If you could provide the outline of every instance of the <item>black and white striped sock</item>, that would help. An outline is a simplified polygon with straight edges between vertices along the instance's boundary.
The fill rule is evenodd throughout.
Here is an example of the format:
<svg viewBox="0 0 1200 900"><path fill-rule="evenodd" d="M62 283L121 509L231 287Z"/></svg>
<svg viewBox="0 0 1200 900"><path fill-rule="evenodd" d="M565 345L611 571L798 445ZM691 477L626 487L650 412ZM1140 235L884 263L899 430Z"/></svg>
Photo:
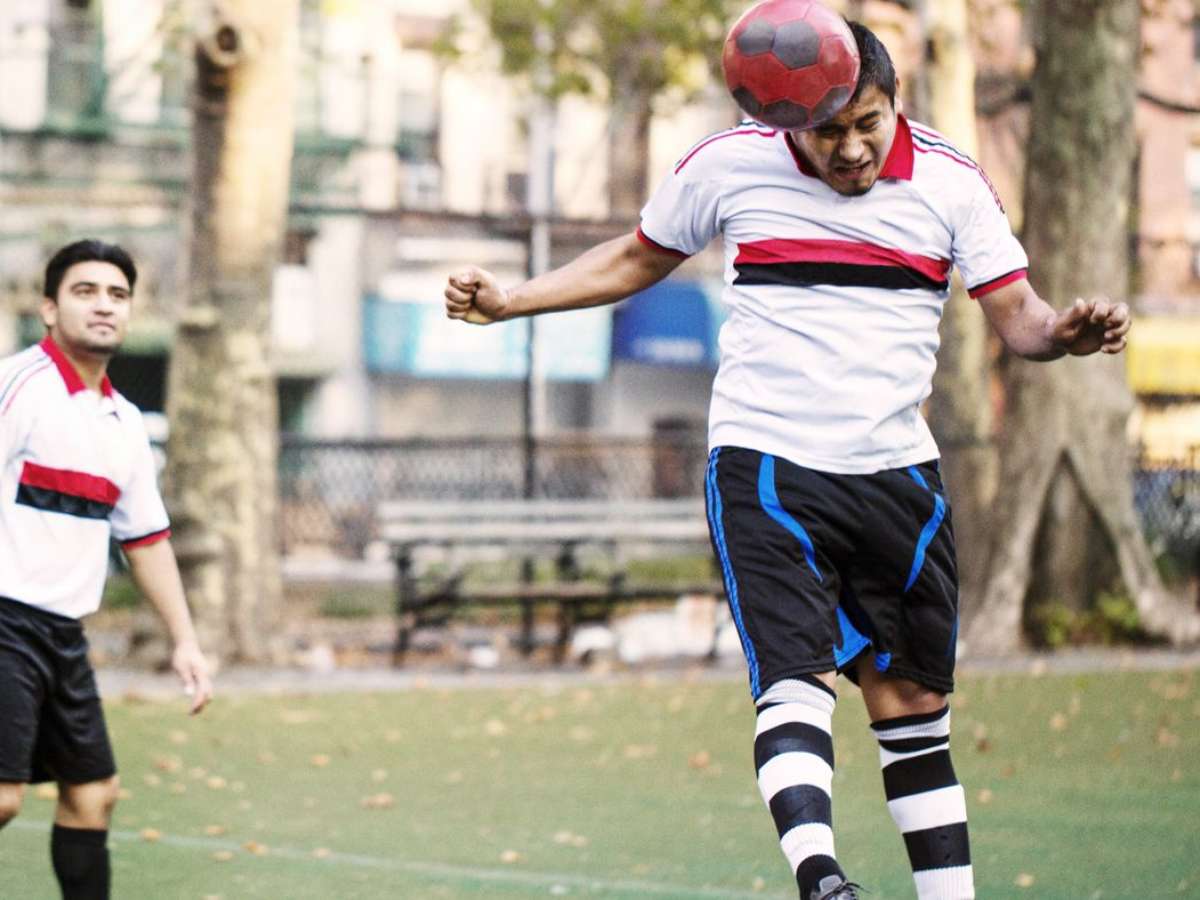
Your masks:
<svg viewBox="0 0 1200 900"><path fill-rule="evenodd" d="M759 789L773 816L782 849L796 877L801 897L807 899L816 885L827 875L844 876L835 859L832 826L831 787L834 763L831 722L837 694L812 675L776 682L758 700L755 746L755 762Z"/></svg>
<svg viewBox="0 0 1200 900"><path fill-rule="evenodd" d="M919 900L970 900L975 897L972 866L970 859L965 794L954 773L949 748L950 710L948 705L937 712L907 716L878 721L871 725L880 744L881 767L889 811L903 835L910 861Z"/></svg>

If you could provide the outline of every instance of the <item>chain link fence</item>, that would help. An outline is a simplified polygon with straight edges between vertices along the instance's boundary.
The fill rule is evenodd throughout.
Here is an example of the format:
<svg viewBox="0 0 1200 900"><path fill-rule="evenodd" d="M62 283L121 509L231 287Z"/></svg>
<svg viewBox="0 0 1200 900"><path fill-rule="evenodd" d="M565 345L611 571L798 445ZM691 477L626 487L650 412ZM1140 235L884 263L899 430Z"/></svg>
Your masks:
<svg viewBox="0 0 1200 900"><path fill-rule="evenodd" d="M360 559L378 536L374 510L380 501L392 499L453 500L513 499L522 497L627 499L702 496L706 449L703 431L683 429L656 435L653 439L627 439L590 436L546 438L529 447L521 438L505 439L327 441L291 436L282 438L280 462L281 538L285 556L312 551L347 559ZM1135 470L1133 484L1136 508L1153 551L1177 576L1200 575L1200 459L1194 458L1168 464L1143 462Z"/></svg>
<svg viewBox="0 0 1200 900"><path fill-rule="evenodd" d="M368 545L378 538L374 510L381 500L489 500L531 497L559 499L627 499L701 496L706 454L705 436L682 433L660 435L656 439L552 438L528 445L521 439L490 439L383 441L323 441L284 436L280 450L281 535L284 555L318 549L351 559L361 558Z"/></svg>

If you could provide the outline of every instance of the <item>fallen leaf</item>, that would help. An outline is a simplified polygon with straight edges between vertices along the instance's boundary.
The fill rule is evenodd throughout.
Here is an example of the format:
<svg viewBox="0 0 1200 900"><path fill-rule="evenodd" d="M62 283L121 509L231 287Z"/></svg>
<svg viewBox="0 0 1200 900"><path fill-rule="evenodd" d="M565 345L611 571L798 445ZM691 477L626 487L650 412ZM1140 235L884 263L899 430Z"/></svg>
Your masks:
<svg viewBox="0 0 1200 900"><path fill-rule="evenodd" d="M123 787L118 789L117 795L118 799L123 801L131 799L133 795L131 791Z"/></svg>
<svg viewBox="0 0 1200 900"><path fill-rule="evenodd" d="M323 847L317 847L312 852L312 857L319 859L327 859L332 855L332 851L330 849Z"/></svg>
<svg viewBox="0 0 1200 900"><path fill-rule="evenodd" d="M446 774L445 779L447 783L454 784L461 783L464 779L464 773L459 770L454 770Z"/></svg>
<svg viewBox="0 0 1200 900"><path fill-rule="evenodd" d="M217 776L211 776L205 782L207 787L214 790L219 790L223 789L227 786L227 782L223 777Z"/></svg>
<svg viewBox="0 0 1200 900"><path fill-rule="evenodd" d="M385 792L375 794L364 798L361 802L361 807L368 809L386 809L395 806L395 799L392 794Z"/></svg>
<svg viewBox="0 0 1200 900"><path fill-rule="evenodd" d="M147 786L156 787L160 785L162 781L161 777L153 773L146 773L143 777L143 781Z"/></svg>
<svg viewBox="0 0 1200 900"><path fill-rule="evenodd" d="M310 761L313 766L318 768L327 767L331 761L331 757L325 754L315 754L311 757Z"/></svg>
<svg viewBox="0 0 1200 900"><path fill-rule="evenodd" d="M509 849L502 852L499 857L501 862L508 864L513 864L518 862L522 859L522 855L518 851Z"/></svg>
<svg viewBox="0 0 1200 900"><path fill-rule="evenodd" d="M257 758L260 763L266 765L272 764L277 761L277 757L270 751L262 751L258 753Z"/></svg>
<svg viewBox="0 0 1200 900"><path fill-rule="evenodd" d="M212 853L212 860L219 862L226 862L232 860L234 857L234 853L229 850L219 850Z"/></svg>
<svg viewBox="0 0 1200 900"><path fill-rule="evenodd" d="M755 892L762 892L766 887L766 880L761 876L756 876L751 883L751 889Z"/></svg>
<svg viewBox="0 0 1200 900"><path fill-rule="evenodd" d="M503 721L496 719L490 719L485 723L484 730L487 735L494 737L502 736L507 733L508 728Z"/></svg>
<svg viewBox="0 0 1200 900"><path fill-rule="evenodd" d="M268 854L269 848L265 845L253 840L249 840L242 845L245 850L255 856L264 856Z"/></svg>
<svg viewBox="0 0 1200 900"><path fill-rule="evenodd" d="M581 725L576 725L569 730L568 735L571 740L578 742L586 742L592 740L596 734L591 728Z"/></svg>
<svg viewBox="0 0 1200 900"><path fill-rule="evenodd" d="M376 782L381 782L386 780L388 776L388 770L380 768L372 771L371 776L372 780Z"/></svg>
<svg viewBox="0 0 1200 900"><path fill-rule="evenodd" d="M1180 736L1165 726L1161 726L1156 730L1155 740L1157 745L1164 748L1173 748L1178 746L1180 742Z"/></svg>
<svg viewBox="0 0 1200 900"><path fill-rule="evenodd" d="M984 805L991 803L994 798L993 791L988 788L983 788L978 791L976 800L979 804Z"/></svg>
<svg viewBox="0 0 1200 900"><path fill-rule="evenodd" d="M1035 876L1032 874L1023 872L1017 875L1014 882L1017 887L1024 888L1031 888L1035 883Z"/></svg>
<svg viewBox="0 0 1200 900"><path fill-rule="evenodd" d="M148 827L141 830L140 837L143 841L152 843L160 840L163 834L157 829Z"/></svg>
<svg viewBox="0 0 1200 900"><path fill-rule="evenodd" d="M388 729L383 736L388 743L398 743L402 738L402 732L397 729Z"/></svg>
<svg viewBox="0 0 1200 900"><path fill-rule="evenodd" d="M183 766L182 760L174 756L156 758L153 765L160 770L167 773L175 773L181 770Z"/></svg>
<svg viewBox="0 0 1200 900"><path fill-rule="evenodd" d="M181 795L187 792L187 785L179 782L173 782L168 788L171 794Z"/></svg>
<svg viewBox="0 0 1200 900"><path fill-rule="evenodd" d="M218 824L211 824L204 827L204 834L213 837L223 835L227 833L227 829L225 826Z"/></svg>
<svg viewBox="0 0 1200 900"><path fill-rule="evenodd" d="M1052 731L1061 732L1065 730L1068 723L1067 716L1061 712L1057 712L1050 718L1049 725Z"/></svg>
<svg viewBox="0 0 1200 900"><path fill-rule="evenodd" d="M625 746L623 753L627 759L641 759L653 756L657 753L657 747L653 745L647 745L631 744Z"/></svg>
<svg viewBox="0 0 1200 900"><path fill-rule="evenodd" d="M711 754L706 750L702 750L692 754L689 758L688 763L690 767L699 770L707 769L711 764Z"/></svg>

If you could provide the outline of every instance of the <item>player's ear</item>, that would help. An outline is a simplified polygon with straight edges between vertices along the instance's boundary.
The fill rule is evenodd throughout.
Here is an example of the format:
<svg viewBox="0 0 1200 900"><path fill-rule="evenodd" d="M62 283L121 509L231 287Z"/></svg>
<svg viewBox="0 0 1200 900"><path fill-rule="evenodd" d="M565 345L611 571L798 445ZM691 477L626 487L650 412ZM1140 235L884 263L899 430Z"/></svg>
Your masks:
<svg viewBox="0 0 1200 900"><path fill-rule="evenodd" d="M903 102L900 89L901 85L899 76L897 76L895 80L895 91L894 110L897 115L903 114Z"/></svg>
<svg viewBox="0 0 1200 900"><path fill-rule="evenodd" d="M48 330L54 327L56 323L58 309L56 300L48 297L43 297L41 302L40 311L40 315L44 326Z"/></svg>

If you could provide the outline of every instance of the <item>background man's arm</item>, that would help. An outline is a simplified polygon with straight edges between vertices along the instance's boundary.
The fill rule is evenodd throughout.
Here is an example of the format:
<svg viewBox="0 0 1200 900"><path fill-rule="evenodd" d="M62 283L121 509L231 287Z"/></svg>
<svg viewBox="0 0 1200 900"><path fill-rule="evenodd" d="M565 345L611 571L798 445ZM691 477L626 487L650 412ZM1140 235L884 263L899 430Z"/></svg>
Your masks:
<svg viewBox="0 0 1200 900"><path fill-rule="evenodd" d="M1039 361L1053 360L1066 354L1087 355L1097 352L1115 354L1124 349L1131 322L1128 306L1123 303L1114 303L1105 298L1078 299L1067 309L1057 312L1038 296L1028 281L1023 278L980 297L978 301L991 324L1011 351L1024 358Z"/></svg>
<svg viewBox="0 0 1200 900"><path fill-rule="evenodd" d="M447 316L474 324L486 324L526 315L583 308L616 302L663 279L685 259L651 247L641 241L636 234L628 234L597 245L566 265L512 288L503 289L491 273L478 267L468 266L452 275L445 290Z"/></svg>
<svg viewBox="0 0 1200 900"><path fill-rule="evenodd" d="M173 550L168 540L161 541L126 549L126 554L134 582L144 597L150 601L164 620L174 645L172 664L191 697L191 714L199 713L212 697L212 687L207 663L199 647Z"/></svg>

